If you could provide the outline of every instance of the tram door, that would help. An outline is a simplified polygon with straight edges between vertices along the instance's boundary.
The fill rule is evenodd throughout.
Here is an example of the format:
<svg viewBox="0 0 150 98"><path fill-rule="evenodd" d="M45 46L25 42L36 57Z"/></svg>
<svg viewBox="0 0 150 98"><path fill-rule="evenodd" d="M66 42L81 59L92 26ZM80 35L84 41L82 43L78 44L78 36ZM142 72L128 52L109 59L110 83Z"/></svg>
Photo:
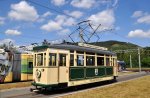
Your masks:
<svg viewBox="0 0 150 98"><path fill-rule="evenodd" d="M58 57L59 59L58 66L59 64L58 69L58 79L59 83L63 83L67 82L68 72L68 67L67 67L69 62L68 61L68 53L61 52L63 53L59 52L59 56Z"/></svg>

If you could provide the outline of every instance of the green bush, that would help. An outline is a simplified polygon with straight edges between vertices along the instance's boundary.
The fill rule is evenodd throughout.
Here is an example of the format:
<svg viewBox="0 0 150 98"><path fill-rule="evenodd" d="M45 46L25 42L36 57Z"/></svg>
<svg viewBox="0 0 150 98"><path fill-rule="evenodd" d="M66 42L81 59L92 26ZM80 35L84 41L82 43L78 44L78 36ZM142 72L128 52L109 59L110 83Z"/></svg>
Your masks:
<svg viewBox="0 0 150 98"><path fill-rule="evenodd" d="M142 59L141 64L142 62L142 67L150 67L150 57L146 57Z"/></svg>

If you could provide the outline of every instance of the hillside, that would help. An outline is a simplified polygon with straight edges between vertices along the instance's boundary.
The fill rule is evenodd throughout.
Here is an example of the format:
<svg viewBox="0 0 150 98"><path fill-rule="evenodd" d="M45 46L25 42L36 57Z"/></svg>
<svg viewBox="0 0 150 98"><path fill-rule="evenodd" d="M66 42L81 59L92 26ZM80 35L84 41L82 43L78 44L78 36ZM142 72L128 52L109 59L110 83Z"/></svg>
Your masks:
<svg viewBox="0 0 150 98"><path fill-rule="evenodd" d="M140 46L130 43L118 41L110 40L110 41L96 42L91 43L89 44L94 44L100 46L108 48L110 50L117 50L122 49L120 50L129 49L134 49Z"/></svg>

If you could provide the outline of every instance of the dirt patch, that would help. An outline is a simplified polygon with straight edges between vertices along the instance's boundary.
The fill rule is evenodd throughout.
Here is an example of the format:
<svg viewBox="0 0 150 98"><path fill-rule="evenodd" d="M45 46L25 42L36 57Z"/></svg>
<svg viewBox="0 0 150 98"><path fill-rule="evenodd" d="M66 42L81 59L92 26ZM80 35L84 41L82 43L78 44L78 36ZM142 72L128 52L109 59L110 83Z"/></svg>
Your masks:
<svg viewBox="0 0 150 98"><path fill-rule="evenodd" d="M26 87L31 86L31 81L29 82L20 82L12 83L8 83L0 84L0 90L8 89L13 88Z"/></svg>

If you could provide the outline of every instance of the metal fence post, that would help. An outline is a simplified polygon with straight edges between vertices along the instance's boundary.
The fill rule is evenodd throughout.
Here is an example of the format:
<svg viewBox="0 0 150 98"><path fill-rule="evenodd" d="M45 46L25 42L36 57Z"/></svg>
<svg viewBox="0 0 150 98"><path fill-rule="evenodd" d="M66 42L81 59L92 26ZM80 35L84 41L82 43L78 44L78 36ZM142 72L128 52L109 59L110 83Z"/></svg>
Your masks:
<svg viewBox="0 0 150 98"><path fill-rule="evenodd" d="M132 58L130 53L130 68L132 68Z"/></svg>
<svg viewBox="0 0 150 98"><path fill-rule="evenodd" d="M139 64L139 72L141 72L141 61L140 52L140 48L138 48L138 52Z"/></svg>

